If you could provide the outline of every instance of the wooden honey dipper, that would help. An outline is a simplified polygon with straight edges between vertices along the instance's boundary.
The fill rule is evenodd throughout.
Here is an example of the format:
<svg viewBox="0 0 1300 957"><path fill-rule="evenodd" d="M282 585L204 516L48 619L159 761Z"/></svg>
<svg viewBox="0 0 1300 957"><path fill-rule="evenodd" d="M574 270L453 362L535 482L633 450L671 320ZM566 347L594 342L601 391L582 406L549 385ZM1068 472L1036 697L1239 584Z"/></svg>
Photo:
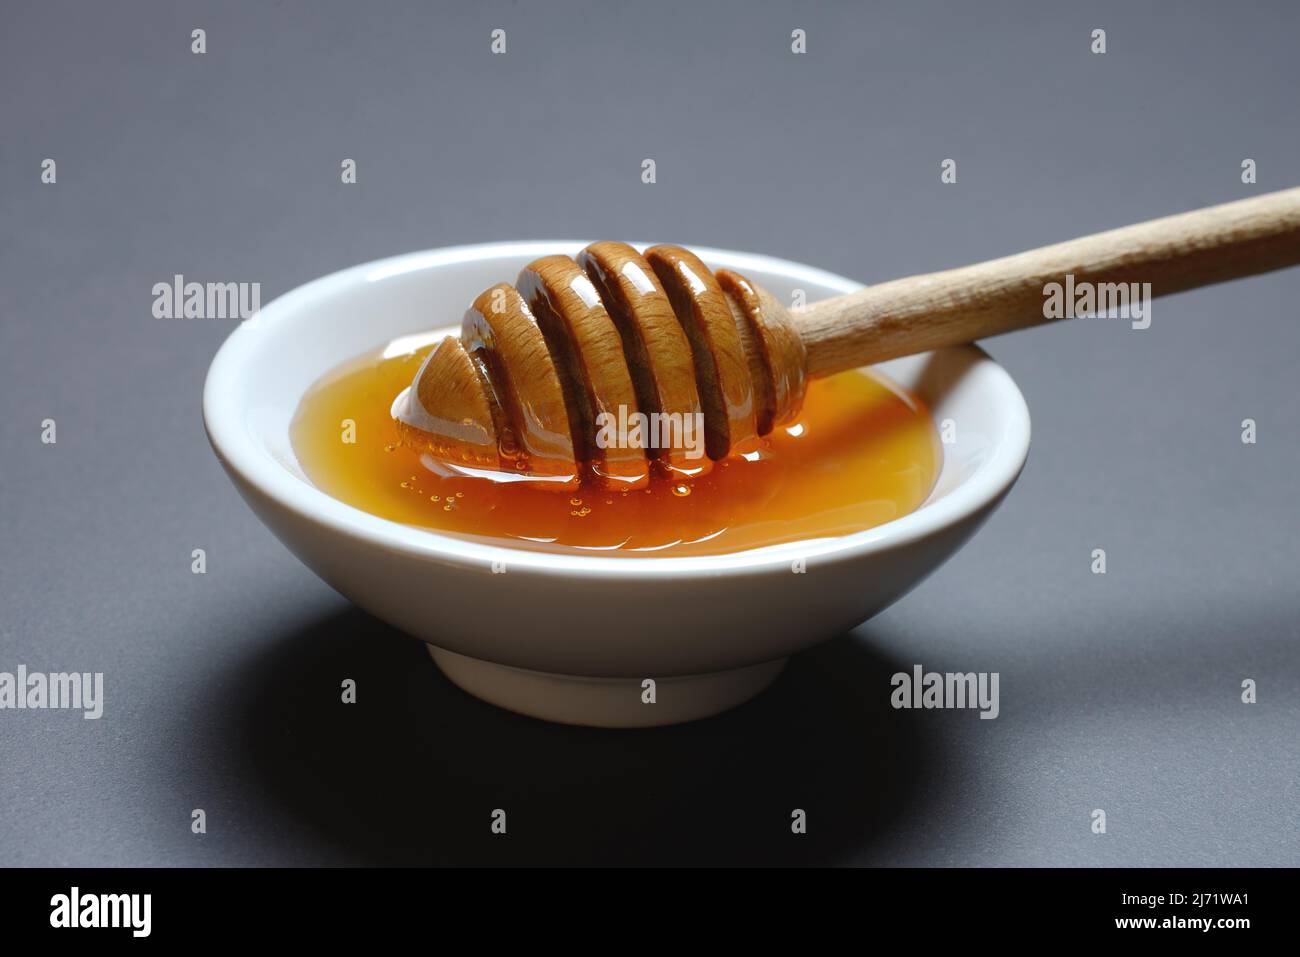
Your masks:
<svg viewBox="0 0 1300 957"><path fill-rule="evenodd" d="M689 475L707 471L709 462L752 451L771 429L796 417L807 380L895 358L980 339L1049 321L1044 306L1048 284L1054 283L1149 284L1153 297L1300 264L1300 187L1146 222L957 269L900 279L809 305L795 314L762 288L730 270L711 271L686 248L660 244L641 253L623 243L598 241L573 258L553 254L526 265L513 287L502 282L480 294L464 317L460 336L438 343L393 407L404 441L454 472L507 474L541 487L567 491L578 486L585 463L608 489L645 487L654 464ZM598 416L620 411L703 417L707 459L683 447L643 448L596 442Z"/></svg>

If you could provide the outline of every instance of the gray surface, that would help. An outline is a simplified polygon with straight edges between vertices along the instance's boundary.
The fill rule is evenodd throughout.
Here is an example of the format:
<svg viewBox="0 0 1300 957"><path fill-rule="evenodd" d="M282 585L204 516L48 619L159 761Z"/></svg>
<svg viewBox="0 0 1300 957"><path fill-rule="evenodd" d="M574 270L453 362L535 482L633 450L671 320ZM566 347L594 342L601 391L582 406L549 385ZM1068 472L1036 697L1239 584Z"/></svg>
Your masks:
<svg viewBox="0 0 1300 957"><path fill-rule="evenodd" d="M1295 864L1300 687L1297 510L1297 270L1161 300L1146 333L1094 319L991 343L1026 394L1035 420L1034 448L1020 485L975 542L889 613L800 659L762 701L715 721L659 732L616 734L552 727L502 713L462 695L432 669L420 647L356 612L291 557L243 506L207 448L198 407L204 372L230 323L153 320L151 284L172 277L263 282L264 300L348 264L414 249L504 238L643 237L756 250L872 281L963 263L1300 181L1295 6L952 4L865 9L783 3L638 7L476 4L471 13L395 4L6 4L0 35L0 575L0 667L106 672L106 716L0 711L0 864L697 861L928 864ZM932 669L1001 672L1001 718L888 709L889 675L919 662ZM340 675L361 681L357 707L337 704ZM487 834L492 807L510 810L510 837ZM809 810L809 836L788 835L789 808ZM1237 169L1243 156L1258 160L1259 186L1242 186ZM360 185L338 184L342 158L360 161ZM488 31L508 29L509 54L488 55ZM1088 53L1092 27L1108 29L1109 54ZM938 164L956 157L959 184L940 186ZM208 29L207 56L188 52L192 27ZM789 54L791 28L808 29L809 53ZM1092 548L1108 549L1109 574L1089 574ZM1242 678L1259 680L1259 704L1239 703ZM1243 417L1259 420L1258 445L1238 441ZM58 159L58 185L38 182L45 156ZM43 418L58 420L58 446L39 443ZM208 550L209 574L190 574L192 548ZM193 807L207 810L209 834L189 834ZM658 160L658 185L638 182L645 156ZM1107 810L1108 834L1089 833L1091 809Z"/></svg>

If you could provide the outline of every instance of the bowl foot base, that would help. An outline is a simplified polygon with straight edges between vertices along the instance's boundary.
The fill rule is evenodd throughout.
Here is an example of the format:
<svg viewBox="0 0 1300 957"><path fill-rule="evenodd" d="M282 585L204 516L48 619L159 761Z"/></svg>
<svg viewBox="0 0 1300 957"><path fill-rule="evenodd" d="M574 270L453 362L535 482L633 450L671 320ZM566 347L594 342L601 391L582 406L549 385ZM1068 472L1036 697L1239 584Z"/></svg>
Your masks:
<svg viewBox="0 0 1300 957"><path fill-rule="evenodd" d="M642 679L580 677L527 670L471 658L430 645L428 652L447 678L467 693L502 708L531 717L558 723L596 727L627 728L660 726L686 722L718 714L747 701L768 687L783 669L786 658L727 671L683 677L655 678L655 703L645 703Z"/></svg>

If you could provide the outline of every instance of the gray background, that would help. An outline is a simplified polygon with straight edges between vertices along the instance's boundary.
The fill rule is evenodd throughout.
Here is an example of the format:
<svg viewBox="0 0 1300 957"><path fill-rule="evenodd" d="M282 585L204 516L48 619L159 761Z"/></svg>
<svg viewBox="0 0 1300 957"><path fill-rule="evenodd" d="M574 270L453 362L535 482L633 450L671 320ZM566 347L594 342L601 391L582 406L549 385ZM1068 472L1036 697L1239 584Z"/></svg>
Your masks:
<svg viewBox="0 0 1300 957"><path fill-rule="evenodd" d="M367 259L433 246L512 238L646 238L747 249L804 261L869 282L950 266L1300 182L1299 16L1293 4L639 4L254 4L6 3L0 33L0 388L0 669L104 671L106 715L0 711L0 864L717 863L1295 865L1300 859L1296 820L1300 689L1297 653L1298 269L1158 301L1150 330L1086 319L989 343L1027 394L1035 444L1021 483L983 532L939 573L881 617L795 661L776 687L748 707L693 726L632 734L568 729L508 715L463 695L434 670L419 645L362 615L301 567L246 510L211 454L200 423L200 385L229 322L153 320L151 286L170 277L263 283L263 302L312 278ZM1002 716L890 710L888 676L912 667L1001 672ZM509 838L488 835L492 807L509 809ZM340 675L359 680L360 704L338 704ZM789 835L790 808L809 811L809 835ZM488 32L508 29L509 54L489 55ZM342 158L359 161L359 185L339 184ZM1258 445L1239 442L1242 418L1259 420ZM958 159L958 185L940 185L939 163ZM208 30L208 54L189 53L191 28ZM1108 54L1088 52L1093 27L1108 30ZM1239 703L1244 677L1259 681L1259 704ZM1107 549L1109 574L1090 574L1092 548ZM39 183L42 158L58 160L58 184ZM642 158L658 160L658 184L639 183ZM1259 185L1240 183L1242 158L1258 161ZM808 30L807 55L789 53L792 28ZM43 418L58 420L58 445L40 444ZM189 572L194 547L208 550L208 575ZM1091 809L1107 810L1109 833L1090 833ZM194 807L207 810L209 833L189 833Z"/></svg>

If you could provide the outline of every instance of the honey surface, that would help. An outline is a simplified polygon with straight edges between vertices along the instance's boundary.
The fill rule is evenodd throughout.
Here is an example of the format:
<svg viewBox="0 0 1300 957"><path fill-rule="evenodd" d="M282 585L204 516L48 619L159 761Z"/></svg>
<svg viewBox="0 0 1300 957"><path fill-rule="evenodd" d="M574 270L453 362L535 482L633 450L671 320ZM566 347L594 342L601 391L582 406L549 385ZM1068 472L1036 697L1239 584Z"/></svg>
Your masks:
<svg viewBox="0 0 1300 957"><path fill-rule="evenodd" d="M401 445L389 410L394 397L410 383L431 344L410 351L397 343L351 361L326 375L302 400L291 426L291 442L304 472L317 487L343 502L383 518L491 544L592 555L666 557L722 554L761 546L845 535L873 527L911 512L927 498L941 466L941 450L928 412L919 401L872 374L853 371L810 383L798 422L775 428L754 458L717 461L707 475L688 480L653 473L649 489L613 493L585 483L578 492L560 493L482 479L440 476L428 470L414 451Z"/></svg>

